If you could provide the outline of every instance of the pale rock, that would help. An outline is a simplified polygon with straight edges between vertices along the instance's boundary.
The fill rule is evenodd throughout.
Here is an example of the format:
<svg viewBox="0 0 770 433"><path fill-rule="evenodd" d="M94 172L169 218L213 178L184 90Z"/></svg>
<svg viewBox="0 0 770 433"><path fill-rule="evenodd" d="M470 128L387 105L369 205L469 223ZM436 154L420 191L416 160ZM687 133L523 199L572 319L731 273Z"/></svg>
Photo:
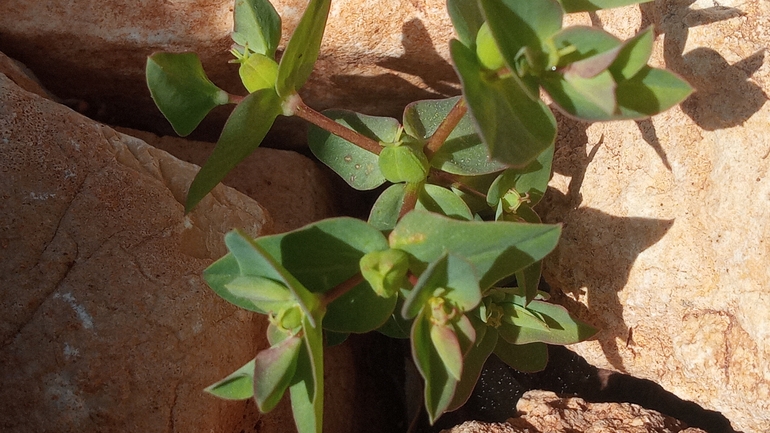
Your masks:
<svg viewBox="0 0 770 433"><path fill-rule="evenodd" d="M634 404L626 403L590 403L576 397L559 397L554 392L534 390L525 393L517 403L517 416L504 423L486 423L470 421L441 433L571 433L575 432L586 433L706 433L697 428L689 428L680 421L652 410L648 410Z"/></svg>
<svg viewBox="0 0 770 433"><path fill-rule="evenodd" d="M545 221L565 224L559 248L546 260L545 277L558 294L554 297L583 319L602 329L595 339L569 347L593 364L655 381L674 394L727 416L736 430L751 433L770 432L770 251L770 103L770 65L765 52L770 35L770 2L755 0L720 6L720 2L684 2L669 0L573 18L586 24L592 19L616 31L630 23L641 28L654 24L658 32L652 62L681 74L697 91L679 106L648 120L588 125L561 118L551 188L541 208Z"/></svg>
<svg viewBox="0 0 770 433"><path fill-rule="evenodd" d="M4 74L0 74L0 243L0 399L3 403L0 420L3 432L101 432L105 431L180 432L185 431L278 433L294 430L287 399L272 413L259 417L252 401L228 402L203 393L203 388L229 374L265 347L265 318L240 310L217 297L201 278L202 270L226 252L222 239L225 232L237 227L255 236L272 231L270 218L258 203L229 187L218 186L191 214L184 216L182 201L197 168L132 137L117 132L56 103L21 89ZM346 414L361 400L350 348L344 345L327 352L327 431L357 431Z"/></svg>
<svg viewBox="0 0 770 433"><path fill-rule="evenodd" d="M164 131L168 135L170 130L151 100L145 82L146 57L156 51L197 52L213 82L230 92L245 94L230 53L233 0L216 0L205 2L98 0L53 0L45 2L31 2L24 0L4 0L0 9L0 50L28 65L52 92L63 98L72 98L88 102L91 112L110 122ZM404 106L411 101L458 94L458 81L448 60L448 41L454 35L443 0L396 0L387 2L368 0L334 0L316 69L301 94L307 103L317 109L335 107L400 118ZM282 51L306 6L308 0L272 0L283 21ZM279 118L280 138L273 138L285 146L289 135L295 141L304 142L303 123ZM201 135L211 141L217 137L228 110L220 106L202 128Z"/></svg>

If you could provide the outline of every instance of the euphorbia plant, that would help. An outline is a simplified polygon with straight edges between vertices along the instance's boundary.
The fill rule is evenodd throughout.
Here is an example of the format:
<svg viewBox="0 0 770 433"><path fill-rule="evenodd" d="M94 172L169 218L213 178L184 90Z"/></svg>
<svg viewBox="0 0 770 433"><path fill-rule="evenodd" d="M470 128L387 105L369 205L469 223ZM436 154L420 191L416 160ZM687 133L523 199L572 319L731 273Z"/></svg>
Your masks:
<svg viewBox="0 0 770 433"><path fill-rule="evenodd" d="M206 281L218 295L242 308L268 316L268 348L207 391L220 397L234 399L254 398L261 412L271 411L288 388L299 433L321 432L323 408L323 343L340 342L347 334L378 331L397 338L409 338L414 361L425 382L424 403L431 422L462 405L469 396L487 357L493 353L515 368L527 371L542 370L547 360L546 344L571 344L592 336L596 329L571 317L564 308L547 302L548 294L537 291L542 259L556 246L561 227L542 223L533 209L543 195L550 177L556 131L555 117L539 96L542 89L565 114L588 120L638 119L658 113L682 101L692 89L674 74L648 65L654 37L651 28L624 42L591 26L562 28L563 14L639 3L635 0L446 0L458 39L450 41L450 53L462 85L462 95L441 100L417 101L407 106L402 119L364 115L346 110L313 111L298 96L317 59L331 0L311 0L279 61L275 60L281 33L281 19L267 0L236 0L233 51L247 96L229 95L207 79L196 54L155 53L147 61L147 80L154 100L179 134L188 135L214 106L237 103L211 156L194 179L185 206L188 212L238 163L259 145L277 117L296 115L312 123L307 141L314 154L357 190L369 190L390 183L373 206L368 221L345 218L327 219L288 233L252 239L236 230L224 238L230 252L205 270Z"/></svg>

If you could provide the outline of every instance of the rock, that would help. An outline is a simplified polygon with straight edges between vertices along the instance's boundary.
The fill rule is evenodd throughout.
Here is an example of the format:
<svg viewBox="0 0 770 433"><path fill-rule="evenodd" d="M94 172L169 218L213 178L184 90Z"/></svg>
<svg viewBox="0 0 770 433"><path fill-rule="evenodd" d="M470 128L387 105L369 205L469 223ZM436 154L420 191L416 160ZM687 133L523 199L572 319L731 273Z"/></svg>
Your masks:
<svg viewBox="0 0 770 433"><path fill-rule="evenodd" d="M233 0L216 0L203 3L114 0L108 3L95 0L54 0L44 4L22 0L5 0L0 20L0 50L28 65L52 92L63 98L85 101L90 107L89 113L107 122L173 134L152 102L145 83L145 58L155 51L195 52L200 55L206 70L213 81L230 92L244 94L235 65L230 63ZM458 93L458 81L448 61L448 40L454 35L442 0L406 0L383 2L352 0L334 0L317 69L301 93L307 104L318 109L337 107L400 118L404 106L411 101ZM274 5L283 18L283 48L305 8L307 0L273 0ZM221 106L198 134L211 142L217 138L228 110ZM278 141L285 143L289 134L300 144L304 143L303 123L284 119Z"/></svg>
<svg viewBox="0 0 770 433"><path fill-rule="evenodd" d="M203 269L226 252L222 239L225 232L238 226L254 236L272 231L270 218L257 202L221 184L186 217L181 202L197 168L147 144L84 117L67 108L19 88L5 74L0 74L0 253L0 398L4 405L0 420L3 432L92 432L115 431L169 432L191 431L264 433L293 431L288 400L268 415L258 417L251 401L227 402L202 393L203 388L235 370L266 346L264 317L242 311L215 296L200 276ZM355 427L347 417L353 402L361 402L349 347L343 346L327 351L327 430L348 432Z"/></svg>
<svg viewBox="0 0 770 433"><path fill-rule="evenodd" d="M347 185L338 185L343 182L330 172L323 171L318 164L304 156L292 151L260 147L232 170L223 183L251 197L267 210L272 218L274 231L278 233L289 231L322 219L338 215L340 208L346 207L341 201L349 196ZM171 136L160 137L148 132L117 127L116 130L140 138L152 146L166 151L180 159L200 166L204 164L214 147L214 143L189 140Z"/></svg>
<svg viewBox="0 0 770 433"><path fill-rule="evenodd" d="M470 421L441 433L570 433L574 432L593 433L705 433L702 429L688 428L681 422L669 417L633 404L623 403L589 403L579 398L560 398L554 393L546 391L527 391L517 403L517 417L509 419L506 423L485 423Z"/></svg>
<svg viewBox="0 0 770 433"><path fill-rule="evenodd" d="M561 118L551 189L541 209L545 221L565 223L559 248L547 259L544 274L555 291L554 297L581 318L603 329L594 340L570 347L594 365L655 381L681 398L724 414L740 432L770 432L770 295L768 291L770 252L770 140L766 139L770 130L770 64L764 54L770 22L770 4L760 1L730 2L721 7L702 2L661 1L599 14L593 20L615 27L637 22L641 28L653 23L659 31L652 62L670 68L692 83L697 91L680 106L647 120L588 125Z"/></svg>

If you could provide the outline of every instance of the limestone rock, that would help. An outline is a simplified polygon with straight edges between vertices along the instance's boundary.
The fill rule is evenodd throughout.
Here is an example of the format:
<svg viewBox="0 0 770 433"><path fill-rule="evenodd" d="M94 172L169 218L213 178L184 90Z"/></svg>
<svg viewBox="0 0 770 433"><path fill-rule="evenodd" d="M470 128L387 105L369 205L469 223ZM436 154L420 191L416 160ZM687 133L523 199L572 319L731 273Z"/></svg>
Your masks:
<svg viewBox="0 0 770 433"><path fill-rule="evenodd" d="M223 183L251 197L267 210L273 220L273 229L278 233L289 231L322 219L336 216L349 188L336 188L341 181L332 173L323 171L318 164L304 156L292 151L260 147L236 166L223 181ZM116 130L140 138L152 146L168 152L181 160L202 166L213 150L215 144L208 142L196 141L170 136L161 137L148 132L117 127Z"/></svg>
<svg viewBox="0 0 770 433"><path fill-rule="evenodd" d="M550 391L526 391L517 404L517 417L509 419L506 423L490 424L470 421L442 433L570 433L575 432L592 433L704 433L702 429L688 428L679 421L654 411L645 409L637 405L625 403L589 403L579 398L560 398Z"/></svg>
<svg viewBox="0 0 770 433"><path fill-rule="evenodd" d="M194 2L142 1L54 0L43 3L23 0L4 0L0 17L0 50L30 66L51 91L61 97L86 101L94 114L111 123L148 127L163 127L168 136L170 130L151 100L145 82L145 58L155 51L195 52L200 55L206 70L213 81L230 92L244 94L235 65L230 63L233 0ZM404 0L390 1L334 0L321 53L315 72L301 94L310 106L319 109L334 107L398 117L406 104L414 100L458 93L458 82L448 59L448 42L453 33L443 0ZM308 0L272 0L283 20L283 48L305 8ZM211 141L217 137L228 109L220 108L212 117L206 138ZM286 141L285 135L295 133L296 140L304 141L301 131L295 131L302 122L283 122L281 141Z"/></svg>
<svg viewBox="0 0 770 433"><path fill-rule="evenodd" d="M770 268L770 157L770 103L770 66L765 53L770 25L770 5L767 1L725 2L680 2L671 0L597 14L592 20L614 26L654 24L659 31L652 62L672 69L694 85L696 92L680 106L648 120L588 125L561 118L551 189L541 209L546 222L564 222L562 240L545 265L546 280L563 295L555 297L581 318L602 328L595 340L570 346L592 364L655 381L681 398L724 414L740 432L770 432Z"/></svg>
<svg viewBox="0 0 770 433"><path fill-rule="evenodd" d="M203 269L226 252L222 239L225 233L236 226L255 236L272 231L270 219L261 206L243 194L221 185L186 217L181 202L197 168L147 144L84 117L63 106L20 89L5 74L0 74L0 247L0 398L5 408L0 413L1 430L19 432L95 432L112 431L177 432L186 431L267 433L293 431L288 401L267 416L256 416L253 402L227 402L202 393L203 388L238 368L266 346L264 318L238 309L217 297L200 277ZM334 415L349 413L357 391L349 348L342 346L328 352L328 430L355 431L348 417Z"/></svg>

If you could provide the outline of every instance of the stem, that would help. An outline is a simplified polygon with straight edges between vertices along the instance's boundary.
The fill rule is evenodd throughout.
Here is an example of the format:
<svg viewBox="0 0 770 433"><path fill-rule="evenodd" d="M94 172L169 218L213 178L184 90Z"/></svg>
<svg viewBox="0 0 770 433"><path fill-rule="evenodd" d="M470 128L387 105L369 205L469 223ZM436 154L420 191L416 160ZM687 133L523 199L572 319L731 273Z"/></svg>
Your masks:
<svg viewBox="0 0 770 433"><path fill-rule="evenodd" d="M303 101L299 100L294 110L294 114L303 119L337 136L342 138L363 149L373 153L379 155L382 149L380 143L353 130L338 123L306 105Z"/></svg>
<svg viewBox="0 0 770 433"><path fill-rule="evenodd" d="M410 211L414 210L418 199L421 183L406 183L405 193L402 204L401 209L399 213L398 220L399 220Z"/></svg>
<svg viewBox="0 0 770 433"><path fill-rule="evenodd" d="M430 178L440 183L446 187L454 187L470 194L486 199L487 194L477 190L463 183L458 178L458 176L432 168L430 174Z"/></svg>
<svg viewBox="0 0 770 433"><path fill-rule="evenodd" d="M467 111L467 105L464 98L462 96L452 108L445 118L434 133L429 139L424 150L429 159L437 152L445 142L447 138L455 128Z"/></svg>
<svg viewBox="0 0 770 433"><path fill-rule="evenodd" d="M339 284L333 288L326 292L321 295L321 303L325 306L327 306L335 300L349 291L355 287L359 284L364 281L363 275L359 272L347 280Z"/></svg>
<svg viewBox="0 0 770 433"><path fill-rule="evenodd" d="M228 94L228 102L231 104L238 104L246 98L243 96L231 94Z"/></svg>

